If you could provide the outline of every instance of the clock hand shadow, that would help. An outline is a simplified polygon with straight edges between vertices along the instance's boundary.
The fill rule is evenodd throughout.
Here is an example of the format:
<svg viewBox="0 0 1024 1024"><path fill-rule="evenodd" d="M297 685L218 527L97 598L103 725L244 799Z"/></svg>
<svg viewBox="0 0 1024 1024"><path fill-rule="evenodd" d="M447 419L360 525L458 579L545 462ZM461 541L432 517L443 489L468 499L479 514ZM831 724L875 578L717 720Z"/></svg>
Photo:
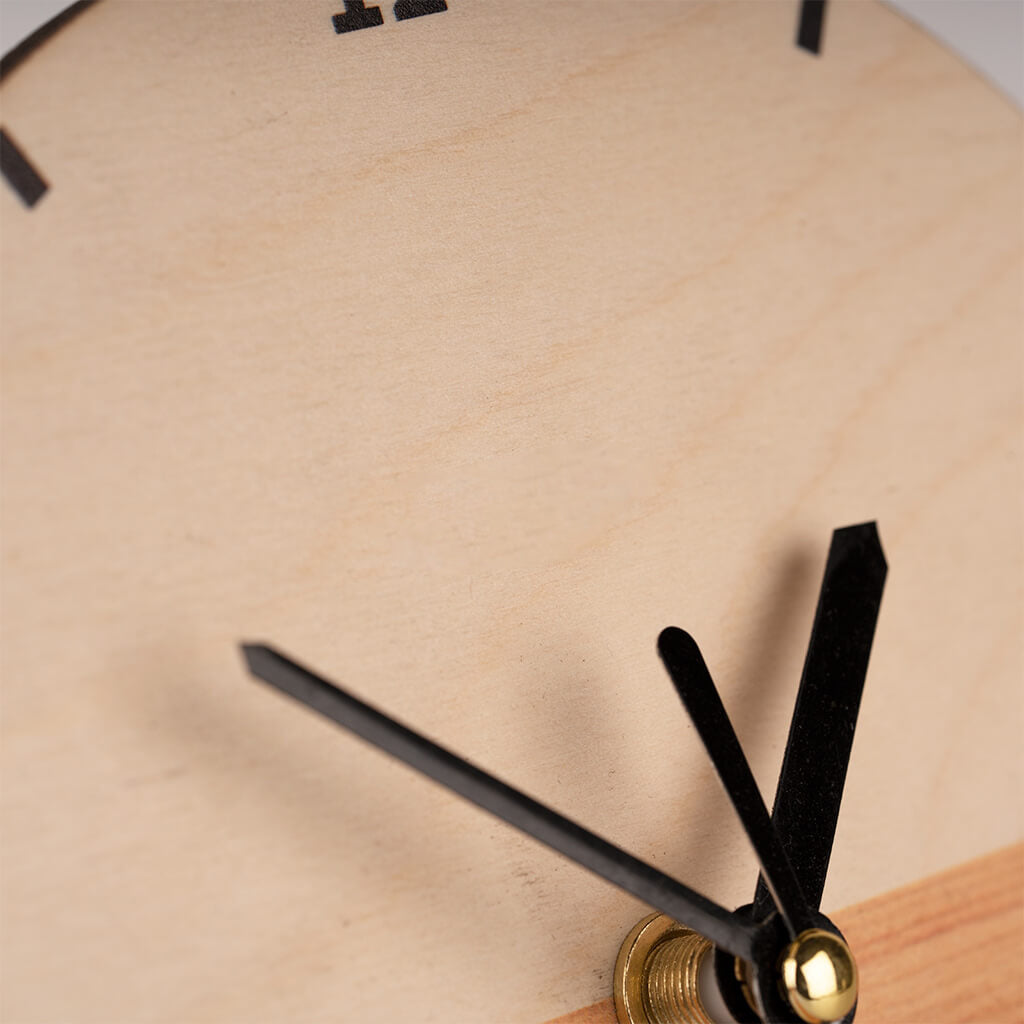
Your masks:
<svg viewBox="0 0 1024 1024"><path fill-rule="evenodd" d="M729 678L716 669L713 659L708 666L769 810L771 808L805 649L809 637L820 566L820 550L810 541L794 543L779 555L775 564L763 567L756 577L766 580L763 591L744 604L760 616L753 622L732 622L729 638L719 638L714 647L737 645L741 653ZM704 788L696 806L690 799L680 800L678 821L700 823L699 830L670 825L663 830L671 857L661 866L669 873L685 876L687 865L700 865L707 879L708 896L737 906L750 902L758 872L756 857L704 751L696 731L680 705L685 724L681 727L680 742L686 743L707 766L714 785ZM734 850L750 867L750 875L736 876ZM721 850L708 850L708 837L726 844ZM713 649L710 638L694 637L700 646ZM686 629L686 622L675 623ZM740 884L738 891L728 889Z"/></svg>
<svg viewBox="0 0 1024 1024"><path fill-rule="evenodd" d="M247 688L233 645L192 637L131 654L131 664L112 667L124 683L118 715L129 715L146 738L144 789L138 799L165 802L170 813L145 835L148 857L186 873L171 911L200 928L205 920L236 921L246 934L233 967L241 977L280 956L283 943L329 949L360 914L404 921L411 949L420 947L432 930L446 930L447 942L433 948L439 972L457 971L460 957L484 955L477 933L452 929L452 905L459 906L459 919L487 919L492 928L522 937L525 927L550 955L564 955L566 935L553 936L552 915L569 906L576 918L573 955L583 962L604 965L637 913L635 901L511 831L453 795L429 797L437 788L313 716ZM432 737L526 792L721 902L730 902L722 887L740 877L735 902L748 902L757 873L739 876L734 861L709 855L708 836L721 837L733 812L717 784L657 822L634 807L629 825L610 830L600 810L643 790L642 769L626 764L623 781L610 784L606 733L637 710L620 704L615 688L602 684L612 667L598 655L587 669L581 653L593 645L580 636L548 639L548 657L529 665L546 700L525 700L506 720L518 744L494 762L480 749L462 749L459 736ZM742 644L737 686L725 686L724 696L753 767L770 760L773 783L799 678L799 662L812 620L817 550L799 545L756 575L771 582L745 607L764 610L744 638L743 621L724 643ZM303 929L285 935L251 921L247 907L257 892L268 906L304 907ZM697 764L705 755L664 677L664 713L680 715L679 742L692 747L685 764ZM199 964L192 975L197 985L220 991L224 976ZM604 991L608 970L596 966L594 992ZM186 766L184 773L159 777L160 764ZM738 823L734 841L754 863ZM662 677L651 636L650 672ZM566 758L564 736L574 733L573 753ZM573 905L573 892L585 896L585 910ZM763 718L781 719L769 735ZM495 885L512 897L495 900ZM523 899L537 909L523 916Z"/></svg>
<svg viewBox="0 0 1024 1024"><path fill-rule="evenodd" d="M481 765L562 813L720 903L749 903L757 877L757 862L745 834L707 759L700 741L656 656L654 631L649 639L650 663L631 674L645 686L642 699L634 699L618 677L622 670L595 648L592 635L532 637L530 675L542 681L528 694L513 692L503 713L516 735L502 757L514 770L493 764ZM715 646L740 646L742 653L725 696L752 767L761 766L761 787L770 806L813 612L820 553L812 541L792 545L756 574L767 583L744 604L757 619L742 621ZM585 902L587 927L577 940L592 947L582 962L603 965L594 971L598 994L607 981L616 947L637 916L637 901L603 882L573 881L557 860L558 879L551 878L551 856L524 837L508 867L514 884L522 882L523 897L538 896L550 907L552 918L564 922L576 892ZM650 734L650 723L636 720L652 714L651 687L661 689L654 714L677 718L675 755L683 755L679 794L651 794L651 746L638 750L634 739ZM551 923L541 913L531 920L537 944L548 941ZM705 766L708 783L693 800L694 767Z"/></svg>
<svg viewBox="0 0 1024 1024"><path fill-rule="evenodd" d="M523 918L521 896L540 908L549 896L556 901L568 868L561 859L493 818L284 698L257 687L243 676L232 646L223 665L221 649L193 639L133 653L131 665L118 665L111 675L125 681L118 710L146 735L146 762L188 767L163 781L155 768L139 773L139 800L166 802L170 811L144 836L144 861L172 865L177 878L150 886L155 906L169 890L181 893L167 912L190 919L192 929L210 928L209 922L235 923L230 951L238 960L225 968L249 979L254 964L273 964L282 954L308 957L345 940L345 931L368 916L406 936L410 954L435 956L439 973L455 976L467 957L485 956L477 931L465 932L455 925L463 920L486 920L495 937L490 954L495 956L528 925L556 956L562 948L539 913ZM480 749L465 750L457 737L434 735L437 740L541 799L558 795L519 778L507 760L495 766ZM248 910L258 897L276 920L282 908L304 907L302 928L256 926ZM189 973L197 986L222 991L225 978L198 963ZM543 851L540 870L531 870L514 860L525 845ZM444 944L429 943L438 932L447 935Z"/></svg>

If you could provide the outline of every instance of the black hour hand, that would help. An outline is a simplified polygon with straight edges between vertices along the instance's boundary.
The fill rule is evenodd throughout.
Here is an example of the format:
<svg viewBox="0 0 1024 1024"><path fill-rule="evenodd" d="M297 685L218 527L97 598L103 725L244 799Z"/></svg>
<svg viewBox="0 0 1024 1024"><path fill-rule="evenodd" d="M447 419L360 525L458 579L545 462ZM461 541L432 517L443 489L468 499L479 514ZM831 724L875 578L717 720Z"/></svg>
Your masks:
<svg viewBox="0 0 1024 1024"><path fill-rule="evenodd" d="M792 937L812 926L813 922L793 869L779 839L750 768L697 644L689 634L675 627L669 627L662 632L658 641L659 653L753 846L778 908Z"/></svg>

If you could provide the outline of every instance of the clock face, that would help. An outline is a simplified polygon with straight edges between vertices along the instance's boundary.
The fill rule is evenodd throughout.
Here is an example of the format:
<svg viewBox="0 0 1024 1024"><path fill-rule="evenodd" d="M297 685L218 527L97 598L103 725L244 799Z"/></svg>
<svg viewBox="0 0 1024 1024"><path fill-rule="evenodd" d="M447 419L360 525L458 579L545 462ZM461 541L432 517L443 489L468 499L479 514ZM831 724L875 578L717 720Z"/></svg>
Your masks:
<svg viewBox="0 0 1024 1024"><path fill-rule="evenodd" d="M646 907L247 680L237 641L269 638L433 738L729 907L751 901L756 862L656 656L659 631L675 623L697 638L764 794L773 792L832 527L876 519L891 564L823 906L827 913L1019 839L1018 690L1021 556L1020 115L929 39L881 5L833 4L820 56L794 46L797 3L451 3L445 11L381 3L379 25L360 4L100 4L88 8L3 79L4 130L47 187L32 207L4 188L2 208L3 927L4 1019L33 1022L409 1020L539 1022L608 996L615 950Z"/></svg>

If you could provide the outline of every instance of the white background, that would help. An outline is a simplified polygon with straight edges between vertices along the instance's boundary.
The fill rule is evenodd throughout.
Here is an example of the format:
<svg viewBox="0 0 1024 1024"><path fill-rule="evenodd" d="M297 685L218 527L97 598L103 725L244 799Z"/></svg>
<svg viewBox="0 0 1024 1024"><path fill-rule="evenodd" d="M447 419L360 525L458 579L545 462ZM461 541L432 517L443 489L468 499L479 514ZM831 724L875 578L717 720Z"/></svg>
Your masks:
<svg viewBox="0 0 1024 1024"><path fill-rule="evenodd" d="M892 0L892 6L925 27L987 77L1020 106L1024 108L1024 0ZM0 0L0 51L5 53L35 29L68 5L67 0Z"/></svg>

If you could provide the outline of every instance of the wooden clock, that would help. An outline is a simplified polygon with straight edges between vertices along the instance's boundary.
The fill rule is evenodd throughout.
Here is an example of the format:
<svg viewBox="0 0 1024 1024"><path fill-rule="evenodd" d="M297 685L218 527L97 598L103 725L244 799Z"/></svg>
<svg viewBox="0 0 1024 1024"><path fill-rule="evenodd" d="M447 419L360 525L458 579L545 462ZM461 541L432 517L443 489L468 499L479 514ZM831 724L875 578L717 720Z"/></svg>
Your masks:
<svg viewBox="0 0 1024 1024"><path fill-rule="evenodd" d="M879 539L889 571L861 653L870 656L820 910L845 937L859 970L857 1021L909 1024L1022 1020L1021 694L1021 114L926 35L880 4L776 2L100 3L76 8L5 60L2 87L2 622L0 1018L5 1024L225 1024L326 1021L613 1024L615 957L652 907L252 682L238 647L266 677L265 641L377 708L728 912L751 902L760 863L782 908L800 908L772 846L779 836L801 888L801 827L767 820L779 772L835 527ZM826 739L837 718L816 713Z"/></svg>

